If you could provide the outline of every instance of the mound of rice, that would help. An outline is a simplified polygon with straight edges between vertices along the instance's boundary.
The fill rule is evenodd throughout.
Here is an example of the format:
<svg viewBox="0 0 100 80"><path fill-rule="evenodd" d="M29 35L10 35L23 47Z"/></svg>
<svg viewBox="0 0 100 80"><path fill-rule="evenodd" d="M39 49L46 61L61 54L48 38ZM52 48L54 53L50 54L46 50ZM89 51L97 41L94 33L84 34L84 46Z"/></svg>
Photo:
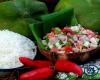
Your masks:
<svg viewBox="0 0 100 80"><path fill-rule="evenodd" d="M24 64L20 63L19 58L20 56L27 57L31 59L34 59L36 54L36 47L34 43L35 42L33 42L29 39L17 33L12 32L12 31L7 30L4 30L0 31L0 69L8 69L15 68L23 66L23 65Z"/></svg>

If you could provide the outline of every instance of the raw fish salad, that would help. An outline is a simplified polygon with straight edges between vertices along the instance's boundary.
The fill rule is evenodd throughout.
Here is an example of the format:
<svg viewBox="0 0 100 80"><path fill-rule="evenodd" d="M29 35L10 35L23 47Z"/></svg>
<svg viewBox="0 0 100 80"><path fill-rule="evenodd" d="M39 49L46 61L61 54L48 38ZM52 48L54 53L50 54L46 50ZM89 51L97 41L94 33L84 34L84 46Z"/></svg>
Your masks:
<svg viewBox="0 0 100 80"><path fill-rule="evenodd" d="M42 42L45 47L45 49L52 51L50 52L61 53L67 53L65 54L73 53L82 52L86 52L94 49L98 47L99 45L100 37L99 39L99 34L95 32L91 31L93 30L83 28L81 25L79 25L75 26L67 27L67 26L62 29L61 29L58 27L53 28L50 33L47 33L45 37L44 35Z"/></svg>

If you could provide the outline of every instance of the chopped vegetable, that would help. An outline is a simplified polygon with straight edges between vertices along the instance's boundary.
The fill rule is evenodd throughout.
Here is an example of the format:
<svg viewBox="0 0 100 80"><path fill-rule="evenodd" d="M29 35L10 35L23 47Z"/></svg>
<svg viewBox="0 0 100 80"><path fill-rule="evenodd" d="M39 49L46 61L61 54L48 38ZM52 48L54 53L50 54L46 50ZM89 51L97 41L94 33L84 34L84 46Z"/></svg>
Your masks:
<svg viewBox="0 0 100 80"><path fill-rule="evenodd" d="M98 34L88 29L83 28L81 25L76 25L78 26L65 27L62 29L61 29L57 27L53 28L53 31L52 31L45 36L46 38L43 39L43 41L47 39L48 39L48 41L46 45L45 43L46 48L50 48L48 49L52 51L50 52L63 53L73 53L80 52L84 52L97 48L99 45L100 37L99 39ZM46 37L47 36L49 37Z"/></svg>
<svg viewBox="0 0 100 80"><path fill-rule="evenodd" d="M58 50L57 48L53 48L49 51L52 52L56 53Z"/></svg>
<svg viewBox="0 0 100 80"><path fill-rule="evenodd" d="M72 30L70 28L64 27L66 28L62 29L62 32L67 32L72 33Z"/></svg>
<svg viewBox="0 0 100 80"><path fill-rule="evenodd" d="M55 36L54 32L50 32L52 33L48 33L48 38L54 38Z"/></svg>
<svg viewBox="0 0 100 80"><path fill-rule="evenodd" d="M66 52L72 52L73 48L72 50L72 47L69 47L65 46L64 48Z"/></svg>
<svg viewBox="0 0 100 80"><path fill-rule="evenodd" d="M54 32L57 34L61 33L61 28L60 30L57 26L55 29L54 27Z"/></svg>

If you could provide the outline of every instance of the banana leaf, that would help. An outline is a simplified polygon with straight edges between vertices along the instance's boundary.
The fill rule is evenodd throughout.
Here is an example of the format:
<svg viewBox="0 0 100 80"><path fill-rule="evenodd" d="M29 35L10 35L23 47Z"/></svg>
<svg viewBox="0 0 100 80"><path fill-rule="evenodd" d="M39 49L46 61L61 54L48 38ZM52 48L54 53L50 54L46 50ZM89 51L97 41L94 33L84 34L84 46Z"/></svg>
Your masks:
<svg viewBox="0 0 100 80"><path fill-rule="evenodd" d="M76 19L77 17L78 23L79 23L84 26L86 26L86 27L94 30L100 33L100 27L99 29L100 21L100 0L60 0L56 6L55 11L57 11L71 7L74 8Z"/></svg>
<svg viewBox="0 0 100 80"><path fill-rule="evenodd" d="M41 49L44 49L44 47L41 41L44 35L48 32L54 27L58 27L56 26L63 27L67 25L65 24L70 25L72 25L73 22L73 25L77 24L76 20L72 18L75 18L73 13L73 9L65 9L67 10L63 10L56 12L45 15L43 15L40 17L38 18L40 18L40 22L36 22L30 25L30 28L33 34L33 35L35 38L37 42L37 43Z"/></svg>
<svg viewBox="0 0 100 80"><path fill-rule="evenodd" d="M32 34L30 30L29 25L30 23L34 23L34 22L33 20L40 16L44 14L47 14L48 12L46 5L42 2L35 0L14 0L10 1L2 2L0 4L0 30L7 29L8 29L15 32L19 33L30 38L32 37Z"/></svg>
<svg viewBox="0 0 100 80"><path fill-rule="evenodd" d="M59 27L63 27L67 25L72 25L70 24L74 22L72 22L73 16L73 9L71 8L69 9L68 9L57 12L52 13L47 15L43 15L41 16L41 20L43 23L43 33L44 31L43 35L44 35L52 30L51 29L51 28L59 26ZM76 23L76 22L75 21L75 23Z"/></svg>
<svg viewBox="0 0 100 80"><path fill-rule="evenodd" d="M43 45L41 40L43 35L42 24L43 23L39 21L35 21L35 23L30 24L30 28L37 43L40 48L43 49L45 48L44 45Z"/></svg>

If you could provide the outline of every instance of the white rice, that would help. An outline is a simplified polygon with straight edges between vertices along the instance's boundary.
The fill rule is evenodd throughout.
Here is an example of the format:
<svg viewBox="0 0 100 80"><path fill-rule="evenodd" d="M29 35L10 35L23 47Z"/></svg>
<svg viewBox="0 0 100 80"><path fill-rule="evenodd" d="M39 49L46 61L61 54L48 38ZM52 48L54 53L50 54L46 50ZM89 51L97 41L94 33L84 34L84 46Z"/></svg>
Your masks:
<svg viewBox="0 0 100 80"><path fill-rule="evenodd" d="M15 68L23 66L23 65L24 64L20 63L19 58L20 56L27 57L31 59L34 59L36 54L36 47L34 43L29 39L17 33L15 33L11 31L6 30L2 30L1 32L0 30L0 69L8 69Z"/></svg>

